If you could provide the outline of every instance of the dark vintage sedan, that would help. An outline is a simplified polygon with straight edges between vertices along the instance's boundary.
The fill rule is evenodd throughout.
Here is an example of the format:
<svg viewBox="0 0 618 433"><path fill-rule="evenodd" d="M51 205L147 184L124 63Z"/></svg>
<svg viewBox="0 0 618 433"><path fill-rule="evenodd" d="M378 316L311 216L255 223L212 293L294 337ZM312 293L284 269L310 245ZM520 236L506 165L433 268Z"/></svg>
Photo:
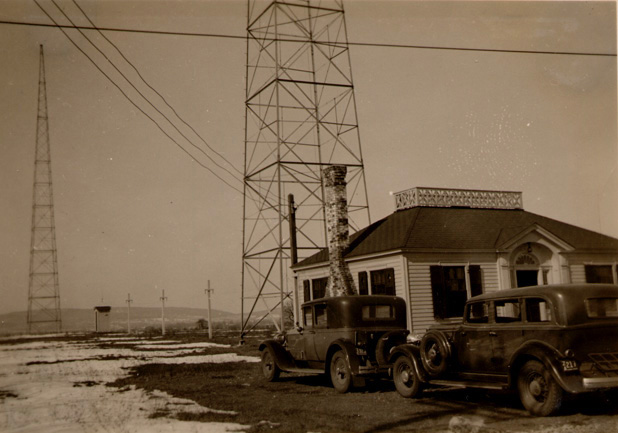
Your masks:
<svg viewBox="0 0 618 433"><path fill-rule="evenodd" d="M405 301L400 297L381 295L356 295L317 299L303 304L301 308L301 319L296 330L278 335L273 339L262 342L259 348L261 352L262 371L266 379L270 381L277 379L282 371L287 372L322 374L329 376L335 389L339 392L346 392L353 386L361 386L366 377L387 373L391 365L388 360L391 349L406 342L407 331Z"/></svg>
<svg viewBox="0 0 618 433"><path fill-rule="evenodd" d="M405 344L395 348L389 360L394 363L393 378L398 392L405 397L417 397L425 385L442 385L501 389L516 389L525 408L535 416L547 416L553 414L560 408L564 393L575 394L618 388L618 286L601 284L539 286L507 290L472 297L465 305L463 320L458 323L444 323L431 327L418 344Z"/></svg>

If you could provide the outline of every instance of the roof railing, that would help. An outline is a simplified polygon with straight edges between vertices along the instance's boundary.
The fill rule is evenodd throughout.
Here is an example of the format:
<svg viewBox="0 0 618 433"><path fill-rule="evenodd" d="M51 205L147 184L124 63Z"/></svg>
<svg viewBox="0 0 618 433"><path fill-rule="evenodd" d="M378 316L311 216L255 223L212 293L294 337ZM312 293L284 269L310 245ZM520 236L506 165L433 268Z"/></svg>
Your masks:
<svg viewBox="0 0 618 433"><path fill-rule="evenodd" d="M490 209L523 209L523 198L521 192L505 191L478 190L456 189L416 187L399 192L394 193L396 210L400 210L417 207L460 207Z"/></svg>

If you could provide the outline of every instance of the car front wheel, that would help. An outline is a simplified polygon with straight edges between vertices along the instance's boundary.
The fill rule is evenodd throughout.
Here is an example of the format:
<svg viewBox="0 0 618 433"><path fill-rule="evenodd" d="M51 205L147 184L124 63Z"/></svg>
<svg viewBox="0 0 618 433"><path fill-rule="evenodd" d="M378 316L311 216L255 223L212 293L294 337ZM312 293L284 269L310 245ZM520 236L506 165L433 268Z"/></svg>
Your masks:
<svg viewBox="0 0 618 433"><path fill-rule="evenodd" d="M333 386L338 393L345 393L350 390L352 382L351 371L343 351L340 350L333 355L330 365L330 375Z"/></svg>
<svg viewBox="0 0 618 433"><path fill-rule="evenodd" d="M274 352L270 347L266 347L262 352L261 357L261 364L262 372L267 381L274 381L278 379L281 371L277 365L275 359Z"/></svg>
<svg viewBox="0 0 618 433"><path fill-rule="evenodd" d="M415 370L413 362L408 356L401 356L396 361L393 368L393 378L396 389L400 395L406 398L411 398L416 397L420 394L421 390L420 382Z"/></svg>
<svg viewBox="0 0 618 433"><path fill-rule="evenodd" d="M554 414L561 406L563 391L547 369L541 362L533 360L525 363L519 372L518 381L518 390L521 401L525 408L534 416L548 416Z"/></svg>

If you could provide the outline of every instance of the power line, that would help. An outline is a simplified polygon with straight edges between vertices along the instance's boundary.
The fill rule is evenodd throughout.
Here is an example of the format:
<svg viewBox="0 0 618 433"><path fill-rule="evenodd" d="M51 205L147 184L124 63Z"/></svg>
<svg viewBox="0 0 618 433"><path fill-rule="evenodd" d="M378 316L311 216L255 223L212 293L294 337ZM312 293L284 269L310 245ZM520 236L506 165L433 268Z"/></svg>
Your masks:
<svg viewBox="0 0 618 433"><path fill-rule="evenodd" d="M529 50L520 50L477 48L453 47L425 45L402 44L388 43L358 42L348 42L348 46L358 46L386 48L424 49L431 50L460 51L524 54L563 55L584 56L617 57L616 53L604 53L582 52ZM247 40L247 36L208 33L165 31L133 29L119 28L110 27L68 26L39 23L0 20L0 24L32 26L49 27L76 28L84 30L94 30L115 32L136 33L164 35L200 37L206 37L232 39ZM282 42L300 42L293 39L277 38L276 40ZM331 45L331 43L314 41L316 44ZM274 41L274 38L262 38L266 41Z"/></svg>
<svg viewBox="0 0 618 433"><path fill-rule="evenodd" d="M199 165L212 173L216 177L228 186L243 195L243 192L231 185L212 170L201 162L193 157L190 152L186 150L183 146L165 131L157 121L148 114L130 98L114 80L100 68L97 64L66 32L63 27L57 25L53 27L58 27L74 46L101 72L121 93L126 99L157 126L161 131L165 135L171 140L183 151L188 155ZM37 1L38 0L33 0L35 3L45 14L52 22L57 23Z"/></svg>
<svg viewBox="0 0 618 433"><path fill-rule="evenodd" d="M94 23L76 1L72 0L75 5L81 12L88 21L107 42L116 49L116 50L125 61L130 65L140 78L152 91L158 95L161 99L172 111L178 118L184 124L194 132L206 146L229 165L238 173L242 176L242 172L239 170L229 161L222 155L210 146L206 140L187 122L183 119L169 103L163 95L162 95L146 81L137 68L110 39L106 37L104 33L98 29Z"/></svg>
<svg viewBox="0 0 618 433"><path fill-rule="evenodd" d="M79 33L92 45L133 88L144 100L164 118L168 121L171 126L190 144L204 155L214 164L228 173L237 181L242 182L240 179L224 167L223 167L215 161L202 149L196 145L160 110L130 81L127 77L111 60L89 37L85 35L83 31L78 29ZM67 14L58 5L55 0L51 1L56 7L72 25L76 25ZM177 113L172 109L174 112L179 117ZM212 148L210 149L217 153Z"/></svg>

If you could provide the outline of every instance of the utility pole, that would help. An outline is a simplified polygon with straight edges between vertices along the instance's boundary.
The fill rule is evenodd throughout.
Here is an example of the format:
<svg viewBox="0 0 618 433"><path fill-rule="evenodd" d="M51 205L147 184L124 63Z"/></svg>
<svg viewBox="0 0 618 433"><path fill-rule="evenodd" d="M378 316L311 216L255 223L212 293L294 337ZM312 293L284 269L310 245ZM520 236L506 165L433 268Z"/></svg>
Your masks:
<svg viewBox="0 0 618 433"><path fill-rule="evenodd" d="M131 304L134 301L131 299L130 292L126 301L128 306L127 317L127 329L128 329L127 333L130 334L131 334L130 312Z"/></svg>
<svg viewBox="0 0 618 433"><path fill-rule="evenodd" d="M205 293L207 293L208 305L208 317L207 315L208 321L208 331L209 339L212 339L212 333L211 312L211 292L214 292L214 289L211 289L210 284L210 280L208 280L208 287L209 288L205 289Z"/></svg>
<svg viewBox="0 0 618 433"><path fill-rule="evenodd" d="M162 297L161 295L160 299L162 303L161 317L162 325L162 336L166 335L165 334L165 317L164 313L165 307L165 302L167 299L167 297L165 297L165 292L163 288L162 293Z"/></svg>

